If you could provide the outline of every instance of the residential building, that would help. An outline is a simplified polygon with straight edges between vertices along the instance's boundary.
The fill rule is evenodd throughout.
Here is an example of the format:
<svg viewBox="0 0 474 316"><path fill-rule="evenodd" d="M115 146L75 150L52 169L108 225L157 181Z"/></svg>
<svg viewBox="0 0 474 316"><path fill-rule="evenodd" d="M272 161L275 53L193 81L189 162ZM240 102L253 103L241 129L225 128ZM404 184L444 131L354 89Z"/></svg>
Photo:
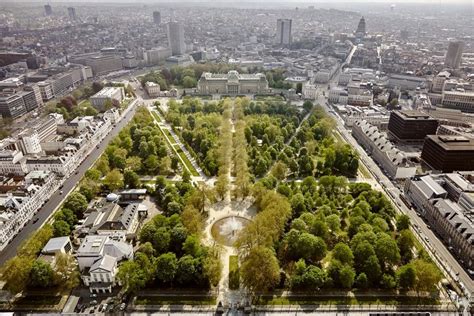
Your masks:
<svg viewBox="0 0 474 316"><path fill-rule="evenodd" d="M399 142L410 143L422 143L427 135L435 135L438 127L438 120L434 118L430 117L430 115L419 111L408 110L404 111L393 111L391 114L388 126L389 136Z"/></svg>
<svg viewBox="0 0 474 316"><path fill-rule="evenodd" d="M434 170L443 172L464 171L473 170L474 152L474 139L462 136L440 135L428 135L425 139L421 155L422 160L430 167Z"/></svg>
<svg viewBox="0 0 474 316"><path fill-rule="evenodd" d="M406 181L404 191L407 198L429 223L431 227L442 239L447 245L450 251L459 259L461 264L469 269L474 270L474 226L473 221L474 199L474 186L472 182L473 176L472 172L468 173L453 173L430 175L419 177L415 177Z"/></svg>
<svg viewBox="0 0 474 316"><path fill-rule="evenodd" d="M404 153L399 150L387 139L385 135L378 130L378 128L370 124L364 120L354 122L352 129L352 134L354 137L365 149L381 167L388 176L393 179L399 179L410 178L416 174L416 166L410 162Z"/></svg>
<svg viewBox="0 0 474 316"><path fill-rule="evenodd" d="M292 42L292 20L290 19L278 19L277 22L276 40L277 44L282 45L290 45Z"/></svg>
<svg viewBox="0 0 474 316"><path fill-rule="evenodd" d="M225 74L221 74L203 73L199 80L197 89L200 94L228 94L232 95L247 94L255 94L266 93L268 90L268 82L265 75L261 73L253 74L240 74L236 71L232 70Z"/></svg>

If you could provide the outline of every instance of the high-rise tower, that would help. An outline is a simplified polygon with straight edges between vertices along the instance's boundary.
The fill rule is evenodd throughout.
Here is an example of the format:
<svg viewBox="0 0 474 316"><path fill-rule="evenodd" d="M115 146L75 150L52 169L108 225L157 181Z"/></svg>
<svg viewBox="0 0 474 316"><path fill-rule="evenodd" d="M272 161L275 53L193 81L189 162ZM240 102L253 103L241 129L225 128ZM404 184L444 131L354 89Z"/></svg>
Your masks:
<svg viewBox="0 0 474 316"><path fill-rule="evenodd" d="M44 4L45 14L47 16L53 15L52 14L52 8L50 4L46 4L45 6Z"/></svg>
<svg viewBox="0 0 474 316"><path fill-rule="evenodd" d="M69 17L71 20L75 21L77 17L76 16L76 12L74 7L69 7L67 8Z"/></svg>
<svg viewBox="0 0 474 316"><path fill-rule="evenodd" d="M448 47L447 53L445 59L445 65L446 67L456 69L460 67L462 56L464 46L464 42L460 41L450 41Z"/></svg>
<svg viewBox="0 0 474 316"><path fill-rule="evenodd" d="M356 36L359 37L364 37L366 34L366 23L364 17L361 17L361 18L358 24L356 32Z"/></svg>
<svg viewBox="0 0 474 316"><path fill-rule="evenodd" d="M158 11L154 11L153 14L153 20L155 24L161 24L161 13Z"/></svg>
<svg viewBox="0 0 474 316"><path fill-rule="evenodd" d="M278 44L283 45L288 45L292 43L292 34L291 36L292 28L292 20L290 19L278 19L277 22L277 27L276 40Z"/></svg>
<svg viewBox="0 0 474 316"><path fill-rule="evenodd" d="M172 51L172 55L181 55L185 53L184 30L183 26L180 23L176 22L169 22L168 25L168 37L169 45Z"/></svg>

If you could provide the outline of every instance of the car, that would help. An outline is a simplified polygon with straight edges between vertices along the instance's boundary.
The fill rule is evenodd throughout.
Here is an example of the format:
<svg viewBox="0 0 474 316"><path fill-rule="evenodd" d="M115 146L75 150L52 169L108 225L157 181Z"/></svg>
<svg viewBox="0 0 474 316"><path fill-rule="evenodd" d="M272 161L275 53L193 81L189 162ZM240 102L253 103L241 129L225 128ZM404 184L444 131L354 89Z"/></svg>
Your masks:
<svg viewBox="0 0 474 316"><path fill-rule="evenodd" d="M426 227L431 230L431 226L429 225L426 226Z"/></svg>
<svg viewBox="0 0 474 316"><path fill-rule="evenodd" d="M107 310L108 304L106 303L104 304L103 304L101 309L100 310L101 312L105 312Z"/></svg>
<svg viewBox="0 0 474 316"><path fill-rule="evenodd" d="M90 303L91 306L97 305L98 301L97 303L97 300L92 300Z"/></svg>
<svg viewBox="0 0 474 316"><path fill-rule="evenodd" d="M60 190L59 193L61 196L63 194L63 190Z"/></svg>
<svg viewBox="0 0 474 316"><path fill-rule="evenodd" d="M91 295L90 293L90 298L96 298L97 296L97 294L96 293L92 293Z"/></svg>
<svg viewBox="0 0 474 316"><path fill-rule="evenodd" d="M100 147L100 145L97 145L96 148L99 149Z"/></svg>
<svg viewBox="0 0 474 316"><path fill-rule="evenodd" d="M34 224L38 222L39 218L37 217L33 219L32 223Z"/></svg>
<svg viewBox="0 0 474 316"><path fill-rule="evenodd" d="M120 304L119 309L120 311L124 311L126 307L126 305L127 304L124 303Z"/></svg>

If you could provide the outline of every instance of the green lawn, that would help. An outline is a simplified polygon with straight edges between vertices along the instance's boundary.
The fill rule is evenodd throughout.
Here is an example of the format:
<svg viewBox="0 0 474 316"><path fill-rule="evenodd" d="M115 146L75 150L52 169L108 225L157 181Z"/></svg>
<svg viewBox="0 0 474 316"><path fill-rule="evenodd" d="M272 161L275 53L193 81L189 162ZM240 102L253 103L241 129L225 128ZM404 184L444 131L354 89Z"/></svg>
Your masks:
<svg viewBox="0 0 474 316"><path fill-rule="evenodd" d="M364 178L369 179L373 178L372 177L372 176L365 166L361 163L359 163L359 170L364 177Z"/></svg>
<svg viewBox="0 0 474 316"><path fill-rule="evenodd" d="M138 296L135 302L136 305L216 305L216 298L211 296L203 295L192 296L188 295L176 296L169 296Z"/></svg>
<svg viewBox="0 0 474 316"><path fill-rule="evenodd" d="M339 297L335 296L336 297L312 296L293 296L289 297L269 296L260 296L257 300L256 305L378 305L376 304L385 305L437 305L441 303L439 301L431 298L406 296L380 296L376 295L372 296Z"/></svg>
<svg viewBox="0 0 474 316"><path fill-rule="evenodd" d="M183 151L179 146L179 144L175 144L174 147L176 151L182 159L192 175L195 176L199 176L199 174L192 164Z"/></svg>
<svg viewBox="0 0 474 316"><path fill-rule="evenodd" d="M234 255L230 256L229 257L229 287L230 289L235 290L239 289L240 285L240 276L239 267L238 256Z"/></svg>
<svg viewBox="0 0 474 316"><path fill-rule="evenodd" d="M15 300L14 306L24 307L28 307L30 306L34 307L39 308L47 306L55 306L60 303L62 297L61 296L51 295L28 295L24 297L22 297L16 301Z"/></svg>

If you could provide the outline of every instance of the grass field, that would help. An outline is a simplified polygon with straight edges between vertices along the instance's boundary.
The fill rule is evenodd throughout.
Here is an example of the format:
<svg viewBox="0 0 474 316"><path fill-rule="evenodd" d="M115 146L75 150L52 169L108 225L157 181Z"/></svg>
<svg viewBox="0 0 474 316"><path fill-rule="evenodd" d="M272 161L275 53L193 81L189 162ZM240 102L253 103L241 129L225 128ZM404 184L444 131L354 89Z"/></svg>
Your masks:
<svg viewBox="0 0 474 316"><path fill-rule="evenodd" d="M161 122L162 122L161 118L159 116L156 112L151 112L153 116L156 120L156 121Z"/></svg>
<svg viewBox="0 0 474 316"><path fill-rule="evenodd" d="M239 289L240 285L240 274L239 269L238 256L234 255L230 256L229 257L229 287L231 290L235 290Z"/></svg>
<svg viewBox="0 0 474 316"><path fill-rule="evenodd" d="M174 147L178 154L182 159L189 170L193 176L199 176L199 174L192 164L183 151L180 147L179 144L175 144Z"/></svg>

